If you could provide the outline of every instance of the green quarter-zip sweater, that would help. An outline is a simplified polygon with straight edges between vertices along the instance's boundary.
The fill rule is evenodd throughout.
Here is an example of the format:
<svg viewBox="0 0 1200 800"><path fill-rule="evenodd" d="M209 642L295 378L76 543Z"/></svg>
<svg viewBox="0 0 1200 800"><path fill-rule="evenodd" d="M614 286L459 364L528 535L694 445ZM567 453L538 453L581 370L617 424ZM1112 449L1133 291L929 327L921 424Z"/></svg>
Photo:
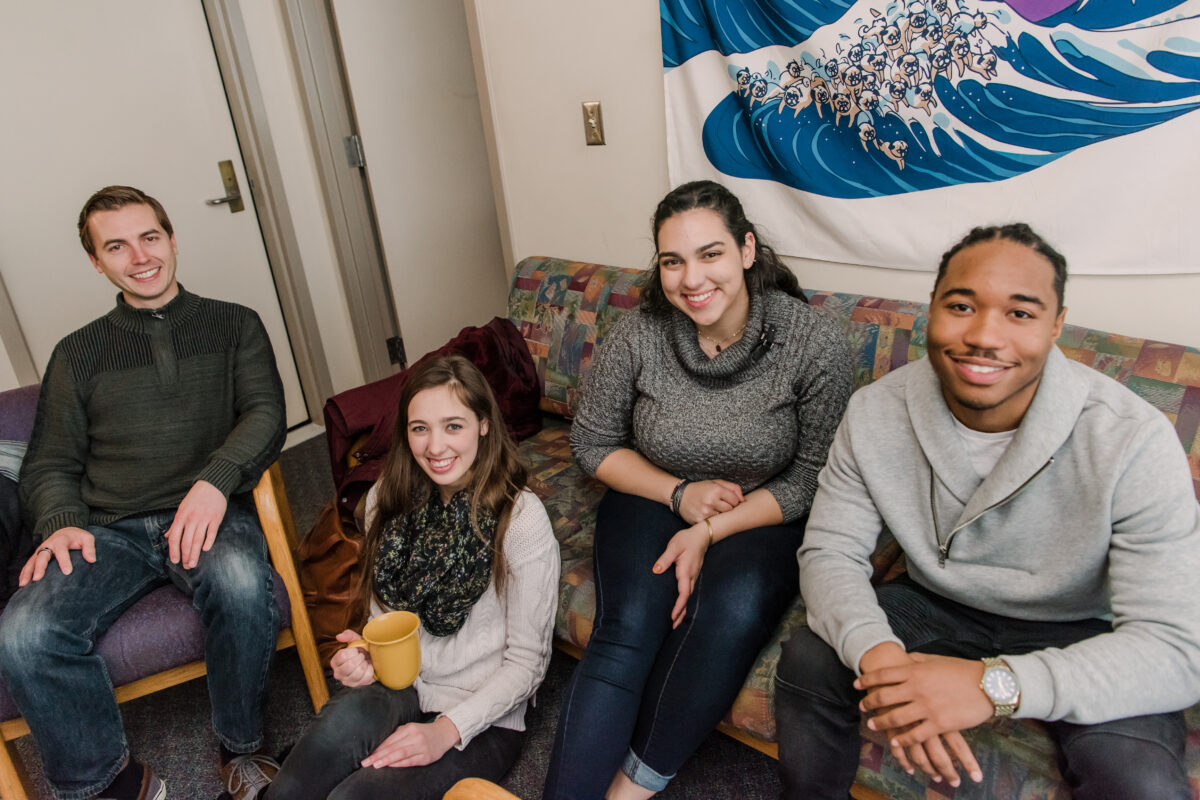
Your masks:
<svg viewBox="0 0 1200 800"><path fill-rule="evenodd" d="M864 652L883 641L899 642L874 598L869 558L883 529L891 532L905 553L909 575L928 590L967 606L1021 620L1062 621L1109 618L1114 630L1071 645L1014 656L1002 653L1019 679L1022 697L1016 716L1086 724L1186 708L1200 700L1200 594L1195 587L1200 568L1200 512L1182 446L1165 416L1119 383L1052 350L1035 395L1009 446L985 480L978 479L927 358L904 366L853 395L822 472L799 557L801 587L810 626L856 671Z"/></svg>
<svg viewBox="0 0 1200 800"><path fill-rule="evenodd" d="M44 377L33 433L20 477L21 496L37 537L43 540L60 528L104 524L133 515L176 508L196 481L205 480L227 495L250 491L281 450L285 434L284 395L267 334L256 312L239 305L199 297L180 287L176 299L156 310L131 308L119 294L114 310L64 338L54 349Z"/></svg>

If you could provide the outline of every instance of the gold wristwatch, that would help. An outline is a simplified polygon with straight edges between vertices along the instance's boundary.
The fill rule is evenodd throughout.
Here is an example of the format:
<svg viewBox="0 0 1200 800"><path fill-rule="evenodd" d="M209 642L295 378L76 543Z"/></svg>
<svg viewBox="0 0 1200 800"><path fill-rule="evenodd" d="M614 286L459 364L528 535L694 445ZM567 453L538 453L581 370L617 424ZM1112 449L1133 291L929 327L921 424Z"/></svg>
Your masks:
<svg viewBox="0 0 1200 800"><path fill-rule="evenodd" d="M984 672L980 684L981 689L993 704L995 718L1009 717L1016 711L1020 700L1020 688L1015 674L1003 659L994 657L982 658Z"/></svg>

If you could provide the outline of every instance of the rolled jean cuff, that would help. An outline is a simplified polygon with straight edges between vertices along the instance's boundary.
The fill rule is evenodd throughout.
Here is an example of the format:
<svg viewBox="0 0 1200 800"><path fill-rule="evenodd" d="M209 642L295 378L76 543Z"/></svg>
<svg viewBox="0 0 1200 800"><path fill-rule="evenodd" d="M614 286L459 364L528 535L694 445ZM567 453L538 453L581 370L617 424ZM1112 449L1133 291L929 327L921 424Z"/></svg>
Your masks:
<svg viewBox="0 0 1200 800"><path fill-rule="evenodd" d="M658 792L665 790L674 775L663 776L648 766L630 749L622 765L622 771L633 783L649 791Z"/></svg>

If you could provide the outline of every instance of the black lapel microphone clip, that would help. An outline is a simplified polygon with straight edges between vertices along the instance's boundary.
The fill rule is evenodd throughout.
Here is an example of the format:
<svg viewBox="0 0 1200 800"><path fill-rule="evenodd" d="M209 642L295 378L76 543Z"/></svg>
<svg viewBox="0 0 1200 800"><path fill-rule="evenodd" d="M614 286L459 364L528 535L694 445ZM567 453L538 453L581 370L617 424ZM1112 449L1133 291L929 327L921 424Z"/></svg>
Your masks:
<svg viewBox="0 0 1200 800"><path fill-rule="evenodd" d="M774 325L766 324L760 333L758 340L750 351L750 355L753 361L758 361L770 350L775 341L776 329Z"/></svg>

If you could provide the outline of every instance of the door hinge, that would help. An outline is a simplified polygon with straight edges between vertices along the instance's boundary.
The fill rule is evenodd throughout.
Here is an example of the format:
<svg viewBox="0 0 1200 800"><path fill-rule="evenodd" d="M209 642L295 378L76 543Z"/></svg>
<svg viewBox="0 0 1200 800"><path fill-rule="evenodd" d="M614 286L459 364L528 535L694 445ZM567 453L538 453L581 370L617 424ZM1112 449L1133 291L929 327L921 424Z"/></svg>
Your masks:
<svg viewBox="0 0 1200 800"><path fill-rule="evenodd" d="M353 168L361 168L365 167L365 155L362 140L360 136L356 134L352 134L343 138L348 165Z"/></svg>
<svg viewBox="0 0 1200 800"><path fill-rule="evenodd" d="M407 359L402 337L398 336L388 337L386 342L389 358L391 363L397 365L402 369L407 369Z"/></svg>

